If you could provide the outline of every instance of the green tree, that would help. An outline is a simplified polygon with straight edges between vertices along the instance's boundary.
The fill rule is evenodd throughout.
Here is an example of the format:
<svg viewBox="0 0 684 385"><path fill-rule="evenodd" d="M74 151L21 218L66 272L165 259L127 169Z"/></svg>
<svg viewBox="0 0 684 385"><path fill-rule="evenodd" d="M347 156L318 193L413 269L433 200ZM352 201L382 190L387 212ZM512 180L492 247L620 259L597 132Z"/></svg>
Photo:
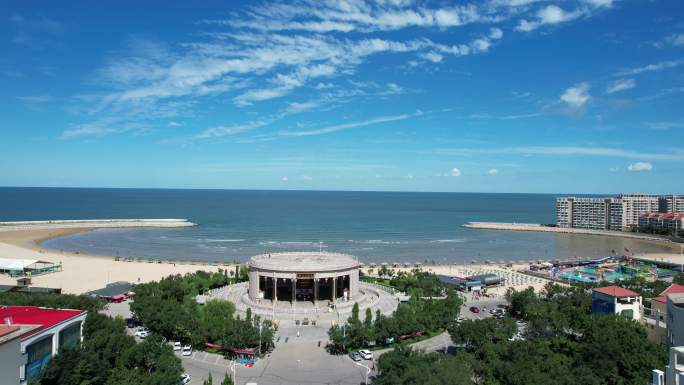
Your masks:
<svg viewBox="0 0 684 385"><path fill-rule="evenodd" d="M223 381L222 380L221 385L234 385L234 384L230 375L231 374L226 373L226 374Z"/></svg>
<svg viewBox="0 0 684 385"><path fill-rule="evenodd" d="M213 381L211 372L210 372L207 378L203 383L203 385L213 385Z"/></svg>
<svg viewBox="0 0 684 385"><path fill-rule="evenodd" d="M373 384L380 385L412 385L416 384L433 385L471 385L473 373L468 364L458 357L447 356L437 353L425 353L413 351L409 348L399 348L384 354L379 359L378 364L381 374L374 379Z"/></svg>

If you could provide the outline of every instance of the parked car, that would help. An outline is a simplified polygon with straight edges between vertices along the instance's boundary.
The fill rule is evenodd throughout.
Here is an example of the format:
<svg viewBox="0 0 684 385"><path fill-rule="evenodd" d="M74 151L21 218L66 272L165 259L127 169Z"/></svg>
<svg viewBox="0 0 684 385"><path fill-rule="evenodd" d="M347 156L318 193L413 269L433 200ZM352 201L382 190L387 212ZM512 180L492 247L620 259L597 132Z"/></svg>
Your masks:
<svg viewBox="0 0 684 385"><path fill-rule="evenodd" d="M140 338L143 339L149 336L149 330L145 328L141 328L136 331L135 336Z"/></svg>
<svg viewBox="0 0 684 385"><path fill-rule="evenodd" d="M372 352L366 349L363 349L358 352L361 357L366 360L370 360L373 359L373 355Z"/></svg>
<svg viewBox="0 0 684 385"><path fill-rule="evenodd" d="M355 361L361 361L362 359L361 355L357 352L351 352L349 355L352 360Z"/></svg>
<svg viewBox="0 0 684 385"><path fill-rule="evenodd" d="M385 338L384 343L385 345L389 345L394 343L395 341L394 337L387 337L389 338Z"/></svg>
<svg viewBox="0 0 684 385"><path fill-rule="evenodd" d="M181 376L179 384L182 385L188 384L190 382L191 378L190 374L186 373L183 373Z"/></svg>
<svg viewBox="0 0 684 385"><path fill-rule="evenodd" d="M309 325L309 320L308 318L304 318L302 324L302 325L307 326L305 325Z"/></svg>
<svg viewBox="0 0 684 385"><path fill-rule="evenodd" d="M480 309L479 308L475 306L472 306L468 309L473 313L479 313L480 311Z"/></svg>
<svg viewBox="0 0 684 385"><path fill-rule="evenodd" d="M182 349L182 345L181 342L177 341L178 342L174 342L173 346L173 350L176 351L180 351Z"/></svg>
<svg viewBox="0 0 684 385"><path fill-rule="evenodd" d="M184 345L182 349L182 355L184 356L188 356L192 355L192 346L190 345Z"/></svg>

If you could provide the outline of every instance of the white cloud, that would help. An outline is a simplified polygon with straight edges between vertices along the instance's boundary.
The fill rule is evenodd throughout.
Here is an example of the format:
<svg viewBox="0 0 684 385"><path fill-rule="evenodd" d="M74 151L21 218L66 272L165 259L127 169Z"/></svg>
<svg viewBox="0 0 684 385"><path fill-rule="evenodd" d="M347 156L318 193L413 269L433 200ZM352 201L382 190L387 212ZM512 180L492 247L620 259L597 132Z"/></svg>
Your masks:
<svg viewBox="0 0 684 385"><path fill-rule="evenodd" d="M280 131L279 136L299 137L306 136L323 135L353 128L361 127L383 123L404 120L421 115L422 115L422 112L418 111L413 114L405 114L390 116L383 116L360 121L334 125L312 130L302 131Z"/></svg>
<svg viewBox="0 0 684 385"><path fill-rule="evenodd" d="M665 152L665 151L653 153L631 151L617 148L599 147L554 146L522 146L520 147L478 148L451 148L434 150L433 153L452 156L457 155L462 156L466 156L482 154L514 154L526 156L536 155L551 156L590 156L614 158L640 159L659 160L668 160L679 161L684 160L684 151Z"/></svg>
<svg viewBox="0 0 684 385"><path fill-rule="evenodd" d="M499 28L494 27L490 29L489 37L496 40L501 39L503 36L503 31Z"/></svg>
<svg viewBox="0 0 684 385"><path fill-rule="evenodd" d="M619 170L619 167L613 167L609 168L609 171L612 172L619 172L620 168Z"/></svg>
<svg viewBox="0 0 684 385"><path fill-rule="evenodd" d="M647 162L637 162L629 165L627 169L631 172L651 171L653 169L653 165L651 163Z"/></svg>
<svg viewBox="0 0 684 385"><path fill-rule="evenodd" d="M612 6L614 2L614 0L583 0L587 3L597 7L606 7L608 8Z"/></svg>
<svg viewBox="0 0 684 385"><path fill-rule="evenodd" d="M289 181L289 178L287 176L283 176L281 179L281 181L285 182Z"/></svg>
<svg viewBox="0 0 684 385"><path fill-rule="evenodd" d="M202 98L213 97L219 104L231 99L235 106L244 107L268 100L291 112L311 110L313 106L294 103L289 100L279 100L303 87L325 100L328 105L345 98L350 99L355 91L345 88L348 83L337 79L357 73L375 54L410 54L409 62L418 65L425 62L444 63L447 56L460 56L487 53L504 37L504 31L499 27L514 15L526 16L536 23L556 23L573 19L575 11L567 11L545 4L540 8L527 6L535 0L508 0L477 2L467 5L452 5L447 2L426 3L407 0L339 0L331 1L301 0L296 2L276 1L241 7L224 20L206 20L195 25L211 28L191 34L177 42L162 42L131 38L124 50L110 53L105 66L88 80L98 90L87 97L96 100L87 112L90 116L119 118L123 121L149 122L153 116L188 113L175 119L190 119L194 109L207 105ZM235 134L264 126L259 122L240 122L207 130L198 136L210 137ZM444 37L435 30L452 29L471 24L473 30L469 40L446 43L430 40ZM389 40L388 35L375 32L400 30L411 27L410 40ZM188 103L183 110L168 107L172 103ZM390 85L384 94L404 92ZM111 133L127 131L112 128ZM507 7L524 6L514 11Z"/></svg>
<svg viewBox="0 0 684 385"><path fill-rule="evenodd" d="M218 126L207 129L195 136L195 139L206 139L216 137L220 137L228 135L233 135L238 134L268 125L273 123L274 119L266 119L262 120L258 120L250 122L237 124L228 126Z"/></svg>
<svg viewBox="0 0 684 385"><path fill-rule="evenodd" d="M434 63L438 63L442 61L443 57L441 54L434 52L430 52L424 53L420 55L422 58Z"/></svg>
<svg viewBox="0 0 684 385"><path fill-rule="evenodd" d="M684 121L664 121L660 122L655 122L649 123L647 124L650 129L655 130L659 130L680 129L684 129Z"/></svg>
<svg viewBox="0 0 684 385"><path fill-rule="evenodd" d="M520 31L527 32L533 31L543 25L552 25L567 22L575 19L583 15L583 11L579 10L571 11L569 12L555 5L548 5L538 10L536 16L536 20L529 21L525 19L521 19L516 29Z"/></svg>
<svg viewBox="0 0 684 385"><path fill-rule="evenodd" d="M667 41L671 44L675 46L684 46L684 33L677 33L679 34L675 34L668 36Z"/></svg>
<svg viewBox="0 0 684 385"><path fill-rule="evenodd" d="M479 21L483 18L475 5L450 6L439 8L430 8L426 6L409 7L413 2L379 1L374 2L358 1L332 1L322 2L307 0L295 3L268 3L251 9L249 14L227 20L210 20L206 23L222 24L243 28L269 32L286 31L305 31L318 33L337 32L358 32L365 33L395 30L411 27L423 27L452 28Z"/></svg>
<svg viewBox="0 0 684 385"><path fill-rule="evenodd" d="M590 88L589 84L585 82L582 82L566 89L564 93L560 96L560 100L566 103L570 107L574 109L579 109L586 105L591 98L588 92Z"/></svg>
<svg viewBox="0 0 684 385"><path fill-rule="evenodd" d="M609 94L618 92L635 88L636 84L635 80L631 78L625 79L619 79L615 81L608 85L605 92Z"/></svg>
<svg viewBox="0 0 684 385"><path fill-rule="evenodd" d="M495 176L499 174L499 170L494 168L493 168L489 170L488 173L491 176Z"/></svg>
<svg viewBox="0 0 684 385"><path fill-rule="evenodd" d="M313 177L306 175L301 175L299 179L306 181L312 181L313 179Z"/></svg>
<svg viewBox="0 0 684 385"><path fill-rule="evenodd" d="M451 171L451 176L456 177L457 177L461 176L461 172L459 168L454 167Z"/></svg>
<svg viewBox="0 0 684 385"><path fill-rule="evenodd" d="M320 82L313 88L320 90L329 89L334 88L334 85L332 83L328 83Z"/></svg>
<svg viewBox="0 0 684 385"><path fill-rule="evenodd" d="M674 68L684 64L684 59L680 59L676 60L672 60L649 64L644 66L638 67L617 72L614 76L628 76L640 74L645 72L649 72L658 71L666 69Z"/></svg>

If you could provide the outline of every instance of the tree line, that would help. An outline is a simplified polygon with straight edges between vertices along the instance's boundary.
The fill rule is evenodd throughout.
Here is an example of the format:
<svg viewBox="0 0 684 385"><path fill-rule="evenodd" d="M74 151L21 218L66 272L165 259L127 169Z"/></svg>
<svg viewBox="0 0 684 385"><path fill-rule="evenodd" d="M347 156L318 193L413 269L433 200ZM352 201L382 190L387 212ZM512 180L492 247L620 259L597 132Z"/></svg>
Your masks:
<svg viewBox="0 0 684 385"><path fill-rule="evenodd" d="M374 318L371 310L367 307L363 321L360 317L358 304L354 304L351 315L344 324L333 325L328 332L330 343L329 349L336 353L342 353L352 349L356 349L378 344L385 344L392 340L396 342L426 334L431 334L445 330L447 326L457 318L462 304L462 300L457 292L448 288L433 274L421 272L401 273L391 280L391 285L399 290L412 294L410 300L406 303L401 303L393 314L388 316L383 315L378 308Z"/></svg>
<svg viewBox="0 0 684 385"><path fill-rule="evenodd" d="M232 281L227 276L226 272L210 273L198 271L184 275L169 276L158 281L137 285L135 289L135 298L131 306L131 310L137 319L153 332L161 335L170 340L189 343L198 348L204 348L206 343L221 345L227 350L231 348L261 348L261 351L267 351L273 347L274 327L269 320L263 320L257 316L252 316L250 308L246 311L246 316L242 318L235 314L235 306L227 301L211 300L202 305L197 303L196 296L214 288L223 286Z"/></svg>
<svg viewBox="0 0 684 385"><path fill-rule="evenodd" d="M581 287L565 287L549 283L539 295L531 288L520 291L508 291L511 315L525 321L526 325L522 333L524 340L511 339L520 330L513 318L475 320L451 323L448 330L458 351L455 356L432 353L411 352L401 348L380 357L378 364L381 374L375 379L374 384L448 384L461 385L470 384L497 385L642 385L649 382L651 369L665 367L666 354L663 348L648 341L645 328L635 321L619 316L596 316L591 314L591 295L588 289Z"/></svg>

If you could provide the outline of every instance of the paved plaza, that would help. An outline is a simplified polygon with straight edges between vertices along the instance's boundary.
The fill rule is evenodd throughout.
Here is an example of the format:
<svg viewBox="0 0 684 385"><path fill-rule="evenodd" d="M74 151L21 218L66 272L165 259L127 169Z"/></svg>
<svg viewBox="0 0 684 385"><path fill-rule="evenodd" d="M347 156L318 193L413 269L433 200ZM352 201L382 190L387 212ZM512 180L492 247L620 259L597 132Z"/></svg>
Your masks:
<svg viewBox="0 0 684 385"><path fill-rule="evenodd" d="M393 313L399 302L395 294L389 289L366 283L358 283L358 293L355 300L346 301L339 299L334 304L334 308L330 308L331 301L297 301L293 302L287 301L274 301L261 299L254 301L248 296L248 283L244 282L211 290L206 295L206 300L216 299L229 301L235 304L238 314L243 315L249 307L253 314L257 314L266 319L277 320L280 329L297 329L305 318L326 330L334 323L344 323L351 314L354 303L358 303L362 318L366 308L370 308L374 316L378 308L385 316Z"/></svg>

